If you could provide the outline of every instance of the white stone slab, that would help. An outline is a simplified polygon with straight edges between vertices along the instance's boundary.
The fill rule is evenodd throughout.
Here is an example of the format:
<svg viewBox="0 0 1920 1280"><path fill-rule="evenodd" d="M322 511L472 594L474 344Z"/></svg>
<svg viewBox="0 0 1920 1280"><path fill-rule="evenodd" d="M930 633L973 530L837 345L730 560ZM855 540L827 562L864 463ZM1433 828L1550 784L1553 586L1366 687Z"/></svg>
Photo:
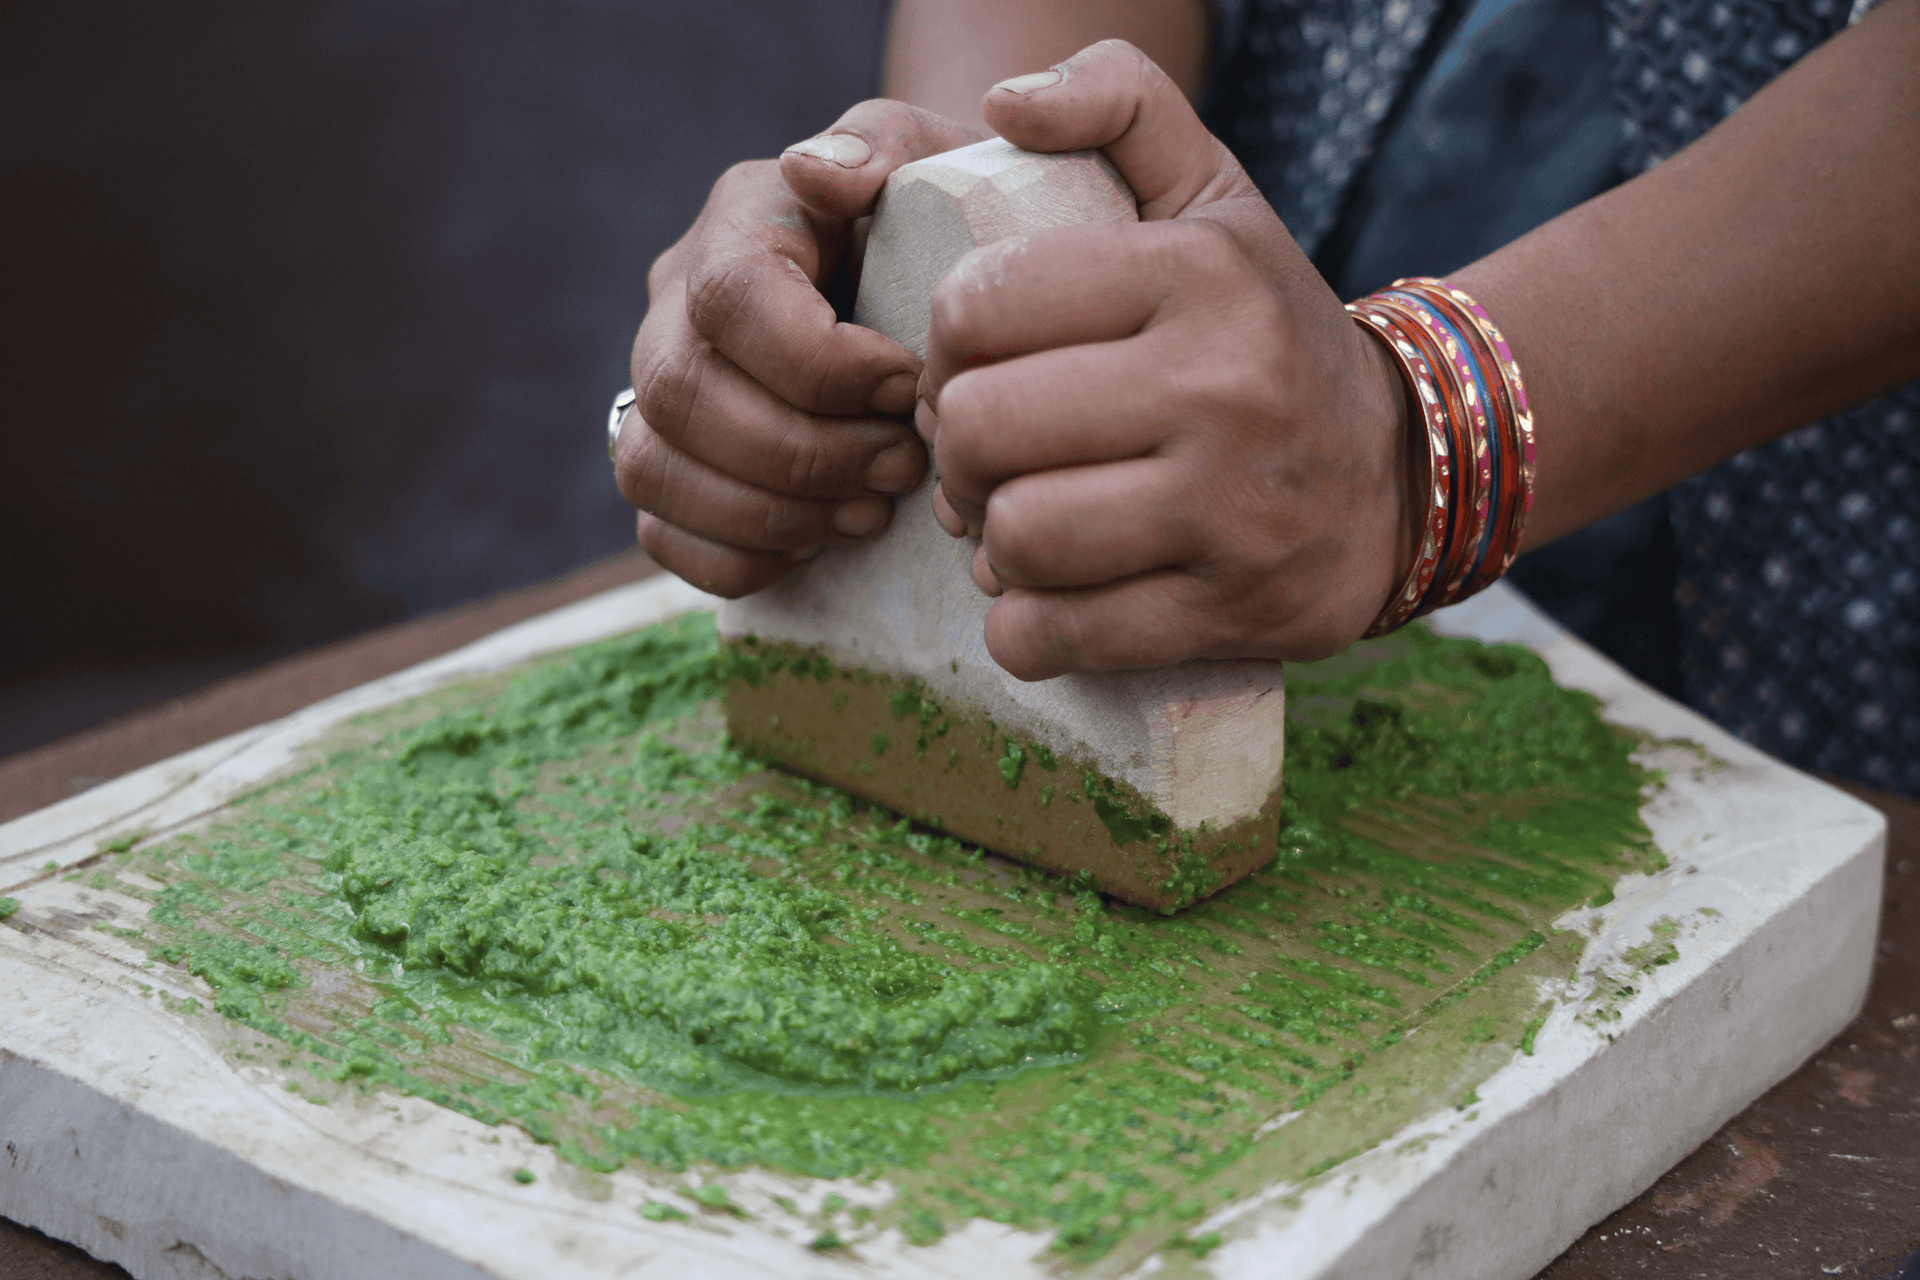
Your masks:
<svg viewBox="0 0 1920 1280"><path fill-rule="evenodd" d="M142 1279L354 1280L383 1276L592 1280L614 1277L1040 1277L1060 1274L1041 1237L979 1222L925 1249L882 1238L848 1260L809 1252L798 1221L770 1206L775 1193L815 1207L830 1189L872 1203L888 1190L747 1172L724 1180L753 1218L653 1224L636 1213L646 1198L695 1209L676 1189L687 1181L632 1168L604 1177L579 1172L510 1127L493 1129L423 1101L379 1093L317 1107L286 1091L287 1073L224 1055L218 1017L169 1011L205 989L97 928L110 904L83 882L34 870L48 859L71 867L114 834L182 828L301 760L301 750L346 716L703 604L705 597L674 582L621 589L0 827L0 871L24 907L0 932L0 1211L122 1265ZM1564 684L1594 691L1614 722L1688 742L1653 753L1669 777L1644 810L1669 869L1621 879L1613 903L1562 918L1593 940L1535 1044L1480 1085L1473 1109L1435 1113L1315 1181L1274 1185L1201 1223L1226 1242L1205 1261L1160 1254L1135 1272L1296 1280L1525 1280L1604 1214L1631 1197L1839 1030L1855 1012L1870 976L1885 829L1878 812L1757 752L1637 684L1500 587L1440 619L1443 630L1534 647ZM1624 958L1661 919L1686 920L1677 961L1643 974Z"/></svg>

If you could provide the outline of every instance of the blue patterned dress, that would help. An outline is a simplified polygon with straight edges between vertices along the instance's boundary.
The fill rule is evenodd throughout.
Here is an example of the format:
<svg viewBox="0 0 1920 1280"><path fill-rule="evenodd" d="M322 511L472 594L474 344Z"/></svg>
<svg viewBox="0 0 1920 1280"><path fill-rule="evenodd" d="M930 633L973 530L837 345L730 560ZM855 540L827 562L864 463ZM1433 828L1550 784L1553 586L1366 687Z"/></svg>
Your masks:
<svg viewBox="0 0 1920 1280"><path fill-rule="evenodd" d="M1835 0L1223 0L1208 117L1342 296L1361 295L1399 275L1445 274L1680 150L1869 6ZM1878 400L1751 449L1635 510L1522 559L1514 578L1582 634L1746 740L1794 764L1920 797L1920 382Z"/></svg>

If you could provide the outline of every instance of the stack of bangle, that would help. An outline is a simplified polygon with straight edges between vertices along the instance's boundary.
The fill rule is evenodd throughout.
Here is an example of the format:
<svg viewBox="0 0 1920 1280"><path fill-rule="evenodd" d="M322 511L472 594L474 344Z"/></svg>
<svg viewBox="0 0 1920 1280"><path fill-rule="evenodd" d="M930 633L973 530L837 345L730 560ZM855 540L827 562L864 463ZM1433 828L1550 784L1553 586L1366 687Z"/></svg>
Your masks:
<svg viewBox="0 0 1920 1280"><path fill-rule="evenodd" d="M1504 574L1516 556L1532 500L1534 465L1533 425L1523 379L1504 338L1480 304L1446 281L1425 277L1402 280L1347 307L1361 327L1383 343L1405 382L1426 462L1416 552L1409 574L1365 635L1382 635L1419 616L1477 593Z"/></svg>

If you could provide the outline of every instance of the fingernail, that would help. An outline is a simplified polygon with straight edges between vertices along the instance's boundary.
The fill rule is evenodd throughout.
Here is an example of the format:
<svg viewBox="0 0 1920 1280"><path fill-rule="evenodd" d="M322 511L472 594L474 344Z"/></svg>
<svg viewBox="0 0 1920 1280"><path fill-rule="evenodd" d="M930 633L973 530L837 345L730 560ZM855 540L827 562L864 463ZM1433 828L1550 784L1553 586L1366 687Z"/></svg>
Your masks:
<svg viewBox="0 0 1920 1280"><path fill-rule="evenodd" d="M824 548L818 546L794 549L788 552L788 559L800 562L810 561L818 556Z"/></svg>
<svg viewBox="0 0 1920 1280"><path fill-rule="evenodd" d="M885 503L874 500L856 500L842 505L833 516L833 527L837 532L850 537L863 537L876 531L886 522L888 509Z"/></svg>
<svg viewBox="0 0 1920 1280"><path fill-rule="evenodd" d="M890 376L877 387L871 398L870 407L873 412L885 414L901 414L910 411L914 406L918 376L912 373L902 372Z"/></svg>
<svg viewBox="0 0 1920 1280"><path fill-rule="evenodd" d="M992 89L1023 95L1056 85L1064 79L1063 73L1056 69L1051 69L1046 71L1017 76L995 84Z"/></svg>
<svg viewBox="0 0 1920 1280"><path fill-rule="evenodd" d="M971 575L979 589L985 594L991 597L996 597L1003 593L1004 588L997 569L989 560L985 547L976 547L971 566Z"/></svg>
<svg viewBox="0 0 1920 1280"><path fill-rule="evenodd" d="M943 491L936 488L933 501L933 507L937 522L949 536L957 539L965 535L966 530L965 521L955 513L946 499Z"/></svg>
<svg viewBox="0 0 1920 1280"><path fill-rule="evenodd" d="M866 487L877 492L892 494L902 492L911 487L919 472L921 450L914 445L903 441L881 451L871 462L865 477Z"/></svg>
<svg viewBox="0 0 1920 1280"><path fill-rule="evenodd" d="M788 147L783 155L802 155L831 162L845 168L857 168L868 162L872 155L871 147L863 138L849 134L830 134L804 140Z"/></svg>

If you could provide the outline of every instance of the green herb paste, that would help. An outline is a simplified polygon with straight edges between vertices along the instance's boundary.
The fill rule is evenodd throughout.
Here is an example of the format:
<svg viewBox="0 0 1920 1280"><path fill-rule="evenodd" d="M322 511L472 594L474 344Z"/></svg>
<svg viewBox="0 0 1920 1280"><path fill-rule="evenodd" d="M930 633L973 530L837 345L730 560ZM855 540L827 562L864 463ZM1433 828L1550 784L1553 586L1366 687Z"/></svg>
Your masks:
<svg viewBox="0 0 1920 1280"><path fill-rule="evenodd" d="M1064 1261L1110 1269L1187 1238L1183 1225L1225 1200L1280 1179L1312 1178L1470 1092L1539 1032L1538 978L1568 972L1579 946L1549 921L1658 859L1637 816L1646 775L1586 694L1559 689L1529 651L1439 638L1419 628L1290 671L1285 820L1272 866L1171 918L1105 901L1089 890L914 828L843 793L768 771L723 739L714 625L699 614L388 713L324 764L247 799L212 830L117 858L166 887L115 886L150 899L152 953L205 979L219 1013L275 1038L327 1088L394 1089L527 1132L595 1171L637 1160L669 1171L762 1164L807 1175L885 1177L899 1194L869 1225L924 1242L977 1215L1051 1233ZM1010 784L1026 762L1007 752Z"/></svg>

